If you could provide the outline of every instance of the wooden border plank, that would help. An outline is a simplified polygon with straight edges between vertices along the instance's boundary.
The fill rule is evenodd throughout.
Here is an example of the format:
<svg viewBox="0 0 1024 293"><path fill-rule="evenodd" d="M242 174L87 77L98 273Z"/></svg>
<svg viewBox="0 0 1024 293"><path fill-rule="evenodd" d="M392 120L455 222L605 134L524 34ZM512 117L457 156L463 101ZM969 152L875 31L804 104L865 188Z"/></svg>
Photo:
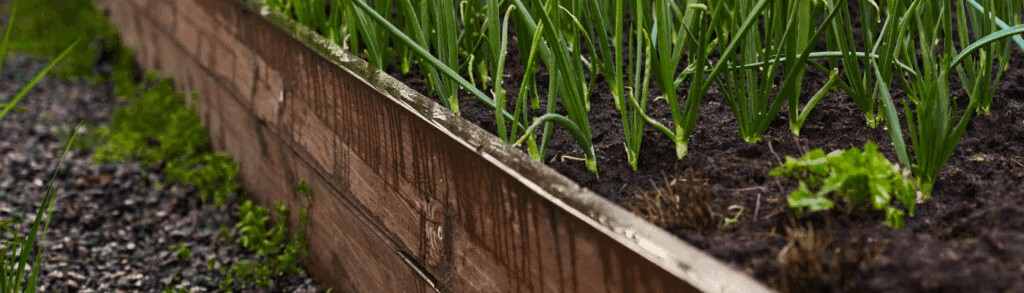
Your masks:
<svg viewBox="0 0 1024 293"><path fill-rule="evenodd" d="M198 106L216 147L233 155L240 164L244 184L264 204L279 201L310 210L310 269L315 277L339 290L354 292L402 291L407 292L770 292L766 287L573 182L517 150L504 147L493 135L447 112L443 107L291 20L270 11L258 0L149 0L145 9L130 1L101 0L144 67L164 71L179 80L180 87L199 92ZM308 182L315 191L311 198L298 197L291 189L300 182Z"/></svg>

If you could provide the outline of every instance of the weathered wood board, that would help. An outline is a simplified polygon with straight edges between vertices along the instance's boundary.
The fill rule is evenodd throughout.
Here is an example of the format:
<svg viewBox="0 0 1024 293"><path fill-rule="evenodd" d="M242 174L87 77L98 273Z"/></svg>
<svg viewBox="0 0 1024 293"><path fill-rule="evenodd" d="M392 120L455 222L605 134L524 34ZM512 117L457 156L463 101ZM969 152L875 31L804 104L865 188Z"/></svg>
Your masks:
<svg viewBox="0 0 1024 293"><path fill-rule="evenodd" d="M763 292L769 289L574 183L518 151L502 146L494 136L446 112L441 106L307 30L251 0L100 0L128 46L136 50L138 62L144 67L174 79L180 90L197 94L195 104L218 149L231 155L240 163L241 176L249 194L265 204L280 202L307 210L311 254L307 264L314 277L338 292ZM294 193L294 187L306 181L314 191L309 197Z"/></svg>

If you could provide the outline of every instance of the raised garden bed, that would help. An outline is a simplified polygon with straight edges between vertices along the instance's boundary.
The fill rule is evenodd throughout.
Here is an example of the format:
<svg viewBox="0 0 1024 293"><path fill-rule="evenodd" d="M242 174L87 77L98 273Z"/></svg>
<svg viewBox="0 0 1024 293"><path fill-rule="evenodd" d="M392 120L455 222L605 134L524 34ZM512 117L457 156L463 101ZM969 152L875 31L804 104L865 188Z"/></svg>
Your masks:
<svg viewBox="0 0 1024 293"><path fill-rule="evenodd" d="M1024 142L1024 65L1017 51L989 115L977 118L936 186L933 199L921 205L902 231L884 227L875 216L818 216L798 221L787 212L785 195L795 184L766 176L772 167L817 146L829 150L887 141L885 130L864 128L862 115L844 94L831 94L810 117L799 139L787 133L781 122L766 133L759 144L746 144L736 134L736 120L714 92L709 96L686 158L677 161L674 146L650 129L638 172L631 171L622 149L621 126L606 89L594 89L591 119L601 175L596 177L571 158L583 156L568 134L557 130L551 145L551 167L535 162L482 129L494 129L493 115L480 104L466 101L461 119L418 91L425 91L422 75L400 76L404 84L256 1L103 1L130 47L136 48L142 65L174 77L184 89L200 93L199 108L218 145L240 160L246 187L266 202L280 201L309 209L312 275L340 290L359 292L449 291L606 292L678 291L741 292L769 291L768 287L706 255L699 248L782 290L1012 291L1024 288L1024 248L1019 245L1024 229L1024 195L1012 185L1023 180ZM312 198L295 195L286 187L309 181L314 190ZM681 199L658 198L650 191L666 187ZM663 230L612 203L618 202L668 230ZM812 75L805 86L816 89L826 78ZM655 117L670 116L660 103L649 114Z"/></svg>

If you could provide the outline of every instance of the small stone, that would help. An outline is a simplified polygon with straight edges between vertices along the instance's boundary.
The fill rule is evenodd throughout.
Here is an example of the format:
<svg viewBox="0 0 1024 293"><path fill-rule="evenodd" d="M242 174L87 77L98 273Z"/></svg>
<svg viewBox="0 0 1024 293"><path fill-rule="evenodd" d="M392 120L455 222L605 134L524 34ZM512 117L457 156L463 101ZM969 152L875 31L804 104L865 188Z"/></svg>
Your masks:
<svg viewBox="0 0 1024 293"><path fill-rule="evenodd" d="M9 161L13 164L19 165L23 165L28 162L28 158L27 157L24 153L12 152L13 153L8 153L7 157Z"/></svg>

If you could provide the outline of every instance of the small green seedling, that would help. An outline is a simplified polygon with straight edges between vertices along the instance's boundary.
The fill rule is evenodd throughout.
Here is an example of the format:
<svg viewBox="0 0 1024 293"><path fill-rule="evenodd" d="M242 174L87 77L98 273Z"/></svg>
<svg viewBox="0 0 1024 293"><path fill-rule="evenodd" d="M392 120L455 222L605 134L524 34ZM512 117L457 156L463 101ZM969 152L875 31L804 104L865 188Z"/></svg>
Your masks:
<svg viewBox="0 0 1024 293"><path fill-rule="evenodd" d="M311 198L313 193L312 189L309 184L305 181L301 180L295 189L296 193L307 199Z"/></svg>
<svg viewBox="0 0 1024 293"><path fill-rule="evenodd" d="M917 186L908 171L892 163L879 152L877 145L868 142L862 150L855 148L837 151L827 154L820 149L813 150L800 158L787 157L785 163L771 171L771 176L792 178L799 180L799 187L788 195L788 205L799 215L830 210L838 205L848 212L870 209L885 212L885 225L895 228L903 227L905 214L913 216L917 197Z"/></svg>
<svg viewBox="0 0 1024 293"><path fill-rule="evenodd" d="M289 209L283 204L279 204L272 210L260 206L246 199L238 208L237 212L240 219L235 227L238 243L248 250L256 254L257 258L244 260L233 264L227 269L226 276L220 285L222 290L232 288L236 285L252 285L262 288L267 288L271 286L274 278L300 273L302 269L302 259L306 254L306 240L304 230L289 231L288 226ZM300 211L301 216L305 217L304 212Z"/></svg>
<svg viewBox="0 0 1024 293"><path fill-rule="evenodd" d="M190 246L186 243L180 243L173 246L172 249L177 259L183 261L191 259L192 255Z"/></svg>
<svg viewBox="0 0 1024 293"><path fill-rule="evenodd" d="M112 121L108 125L95 130L90 139L103 142L95 146L94 159L101 162L119 162L136 159L148 166L162 168L170 183L181 183L193 186L202 199L221 207L237 195L239 190L238 179L239 166L226 154L214 153L210 145L209 136L199 117L186 102L187 97L175 91L170 81L151 77L127 91L126 104L114 112Z"/></svg>

